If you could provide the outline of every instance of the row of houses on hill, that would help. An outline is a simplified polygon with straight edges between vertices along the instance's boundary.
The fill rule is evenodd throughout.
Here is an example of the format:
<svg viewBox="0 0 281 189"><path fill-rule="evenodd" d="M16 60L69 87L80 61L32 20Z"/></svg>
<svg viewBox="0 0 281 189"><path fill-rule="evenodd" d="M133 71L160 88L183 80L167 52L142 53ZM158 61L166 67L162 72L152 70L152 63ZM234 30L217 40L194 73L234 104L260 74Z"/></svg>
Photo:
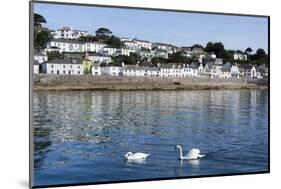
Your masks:
<svg viewBox="0 0 281 189"><path fill-rule="evenodd" d="M90 67L91 71L90 73L94 76L108 75L113 76L131 76L168 77L186 77L221 78L260 78L264 77L268 75L268 69L264 64L258 67L252 66L248 64L240 65L227 63L222 65L221 64L205 63L179 64L174 63L162 64L158 63L156 67L152 63L146 62L145 64L137 65L126 65L122 62L122 66L114 66L109 64L102 67L100 64L92 64ZM68 58L64 59L60 59L42 62L40 65L36 60L34 66L34 73L60 74L61 75L80 75L85 74L85 70L86 66L83 59ZM92 61L87 58L87 63Z"/></svg>
<svg viewBox="0 0 281 189"><path fill-rule="evenodd" d="M102 57L109 56L116 56L121 55L130 56L131 53L136 53L144 60L150 61L154 57L158 57L166 59L170 56L168 55L173 53L180 52L184 56L188 58L197 57L198 61L202 62L207 59L208 60L212 59L213 61L222 62L222 60L216 57L215 53L206 53L203 48L199 47L178 47L171 44L155 42L151 42L147 40L143 40L135 38L131 38L121 37L120 39L124 47L116 48L108 45L104 43L96 42L82 42L77 39L82 36L87 36L90 34L86 31L74 30L70 27L65 26L55 31L52 31L52 35L55 36L53 40L47 43L47 47L44 51L44 53L54 51L70 53L78 53L89 52L96 53L96 56L101 55ZM247 55L239 51L233 53L233 60L247 60ZM101 63L105 58L97 58L97 63Z"/></svg>

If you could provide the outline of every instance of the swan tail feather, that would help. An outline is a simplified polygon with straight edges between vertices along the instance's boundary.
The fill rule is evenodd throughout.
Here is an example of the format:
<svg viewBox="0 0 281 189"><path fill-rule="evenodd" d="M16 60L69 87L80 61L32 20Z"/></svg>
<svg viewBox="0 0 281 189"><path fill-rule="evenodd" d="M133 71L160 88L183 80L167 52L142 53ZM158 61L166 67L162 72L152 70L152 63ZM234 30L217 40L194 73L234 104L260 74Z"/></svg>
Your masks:
<svg viewBox="0 0 281 189"><path fill-rule="evenodd" d="M205 157L207 155L200 155L199 153L198 157L201 158Z"/></svg>

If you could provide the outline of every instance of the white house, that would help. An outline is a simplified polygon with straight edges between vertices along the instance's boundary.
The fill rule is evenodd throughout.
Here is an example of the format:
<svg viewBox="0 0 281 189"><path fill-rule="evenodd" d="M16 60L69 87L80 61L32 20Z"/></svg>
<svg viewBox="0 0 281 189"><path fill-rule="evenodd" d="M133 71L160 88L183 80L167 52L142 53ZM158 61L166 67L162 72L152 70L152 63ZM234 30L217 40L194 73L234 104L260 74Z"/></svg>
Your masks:
<svg viewBox="0 0 281 189"><path fill-rule="evenodd" d="M114 55L118 49L119 48L109 47L111 46L106 46L104 47L103 48L103 53L110 56Z"/></svg>
<svg viewBox="0 0 281 189"><path fill-rule="evenodd" d="M39 62L36 60L34 60L33 67L33 72L34 74L38 74L39 72Z"/></svg>
<svg viewBox="0 0 281 189"><path fill-rule="evenodd" d="M96 54L92 55L88 55L88 59L95 63L103 63L107 64L112 62L112 58L110 56L99 54Z"/></svg>
<svg viewBox="0 0 281 189"><path fill-rule="evenodd" d="M240 73L239 69L237 65L232 65L230 71L232 79L233 78L239 78L240 77Z"/></svg>
<svg viewBox="0 0 281 189"><path fill-rule="evenodd" d="M151 77L156 77L160 76L160 72L159 68L146 67L144 70L145 70L145 74L143 75Z"/></svg>
<svg viewBox="0 0 281 189"><path fill-rule="evenodd" d="M233 55L234 60L247 60L247 54L246 54L239 52L235 52Z"/></svg>
<svg viewBox="0 0 281 189"><path fill-rule="evenodd" d="M84 43L79 41L73 40L56 39L53 40L47 43L47 48L56 47L60 48L62 52L85 52L85 47Z"/></svg>
<svg viewBox="0 0 281 189"><path fill-rule="evenodd" d="M171 54L177 52L178 48L177 47L170 44L160 43L153 43L152 45L152 49L157 50L166 51L166 52Z"/></svg>
<svg viewBox="0 0 281 189"><path fill-rule="evenodd" d="M121 55L130 56L130 53L134 51L128 48L121 48Z"/></svg>
<svg viewBox="0 0 281 189"><path fill-rule="evenodd" d="M101 70L101 69L100 65L96 64L93 64L92 69L92 75L97 76L98 76L102 75Z"/></svg>
<svg viewBox="0 0 281 189"><path fill-rule="evenodd" d="M192 48L190 47L180 47L181 53L182 55L188 58L192 57Z"/></svg>
<svg viewBox="0 0 281 189"><path fill-rule="evenodd" d="M81 62L81 61L74 59L56 59L58 60L53 60L45 62L44 62L41 64L42 68L42 73L52 74L69 75L82 75L83 73L83 65Z"/></svg>
<svg viewBox="0 0 281 189"><path fill-rule="evenodd" d="M165 77L184 77L184 71L181 67L181 66L177 64L170 63L168 64L161 64L160 67L160 76Z"/></svg>
<svg viewBox="0 0 281 189"><path fill-rule="evenodd" d="M133 41L125 41L123 42L126 47L134 52L137 52L140 48L137 42Z"/></svg>
<svg viewBox="0 0 281 189"><path fill-rule="evenodd" d="M221 78L222 76L222 71L221 73L222 65L220 64L213 64L211 70L211 78Z"/></svg>
<svg viewBox="0 0 281 189"><path fill-rule="evenodd" d="M198 77L204 77L204 67L202 63L201 62L198 68Z"/></svg>
<svg viewBox="0 0 281 189"><path fill-rule="evenodd" d="M152 52L148 50L140 50L139 53L140 57L143 58L151 59L153 56L153 52Z"/></svg>
<svg viewBox="0 0 281 189"><path fill-rule="evenodd" d="M139 49L143 48L151 50L152 48L152 43L148 41L144 40L134 39L133 41L137 43L139 47Z"/></svg>
<svg viewBox="0 0 281 189"><path fill-rule="evenodd" d="M139 67L135 65L127 65L123 67L123 73L121 73L125 76L145 76L145 72L144 67Z"/></svg>
<svg viewBox="0 0 281 189"><path fill-rule="evenodd" d="M197 70L195 69L190 68L192 67L187 66L185 67L183 67L182 70L182 76L185 77L197 77Z"/></svg>
<svg viewBox="0 0 281 189"><path fill-rule="evenodd" d="M257 78L257 72L255 66L253 66L250 73L250 77L253 78Z"/></svg>
<svg viewBox="0 0 281 189"><path fill-rule="evenodd" d="M52 34L54 39L77 39L82 36L87 36L90 34L86 31L78 30L74 30L70 27L65 26L57 30L52 32L51 34Z"/></svg>
<svg viewBox="0 0 281 189"><path fill-rule="evenodd" d="M153 54L155 57L159 57L167 59L168 57L168 52L165 50L155 50L154 49Z"/></svg>
<svg viewBox="0 0 281 189"><path fill-rule="evenodd" d="M87 42L83 45L85 45L85 51L88 52L102 52L103 48L107 45L102 43L96 42Z"/></svg>
<svg viewBox="0 0 281 189"><path fill-rule="evenodd" d="M34 60L38 62L40 64L43 62L48 61L48 56L44 54L40 53L42 54L34 54Z"/></svg>
<svg viewBox="0 0 281 189"><path fill-rule="evenodd" d="M121 76L123 72L122 71L122 67L114 66L108 66L104 67L101 67L101 74L104 75L117 76Z"/></svg>

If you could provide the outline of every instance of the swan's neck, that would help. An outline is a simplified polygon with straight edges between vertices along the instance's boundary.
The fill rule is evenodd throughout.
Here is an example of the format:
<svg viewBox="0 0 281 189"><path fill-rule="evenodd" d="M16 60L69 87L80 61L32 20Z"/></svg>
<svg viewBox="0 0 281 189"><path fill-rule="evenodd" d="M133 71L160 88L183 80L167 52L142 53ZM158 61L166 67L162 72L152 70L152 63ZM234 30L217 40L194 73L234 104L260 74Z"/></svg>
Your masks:
<svg viewBox="0 0 281 189"><path fill-rule="evenodd" d="M180 159L184 159L183 158L182 148L180 147L179 147Z"/></svg>

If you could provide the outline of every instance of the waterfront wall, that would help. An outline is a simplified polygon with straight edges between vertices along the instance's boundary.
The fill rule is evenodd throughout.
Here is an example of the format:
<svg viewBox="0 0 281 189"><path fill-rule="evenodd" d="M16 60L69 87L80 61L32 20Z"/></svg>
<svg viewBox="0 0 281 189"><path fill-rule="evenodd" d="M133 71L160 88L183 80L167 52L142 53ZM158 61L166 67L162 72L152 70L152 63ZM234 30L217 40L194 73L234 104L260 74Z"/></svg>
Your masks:
<svg viewBox="0 0 281 189"><path fill-rule="evenodd" d="M219 89L252 89L265 87L254 83L248 83L241 79L228 79L218 78L214 79L208 78L181 78L171 77L167 78L161 77L141 77L107 76L76 75L58 75L38 74L34 74L34 89L37 90L196 90Z"/></svg>

